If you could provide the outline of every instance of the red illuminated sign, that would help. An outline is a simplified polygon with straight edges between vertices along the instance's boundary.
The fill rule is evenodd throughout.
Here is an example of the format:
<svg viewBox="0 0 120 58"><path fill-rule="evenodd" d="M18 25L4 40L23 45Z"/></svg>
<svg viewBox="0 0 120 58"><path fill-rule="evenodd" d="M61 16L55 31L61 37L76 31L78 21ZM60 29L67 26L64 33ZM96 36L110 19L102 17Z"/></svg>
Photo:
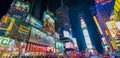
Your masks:
<svg viewBox="0 0 120 58"><path fill-rule="evenodd" d="M42 45L33 44L31 43L27 43L26 50L26 51L35 52L46 52L47 51L47 47Z"/></svg>
<svg viewBox="0 0 120 58"><path fill-rule="evenodd" d="M54 52L54 47L47 47L47 52Z"/></svg>
<svg viewBox="0 0 120 58"><path fill-rule="evenodd" d="M103 5L112 1L113 0L96 0L96 3L102 3Z"/></svg>

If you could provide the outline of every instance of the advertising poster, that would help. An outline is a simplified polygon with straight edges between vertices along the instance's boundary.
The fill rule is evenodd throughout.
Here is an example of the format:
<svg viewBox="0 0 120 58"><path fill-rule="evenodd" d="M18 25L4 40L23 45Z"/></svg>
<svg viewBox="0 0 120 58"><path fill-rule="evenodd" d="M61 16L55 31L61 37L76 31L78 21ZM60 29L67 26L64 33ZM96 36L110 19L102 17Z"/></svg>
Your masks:
<svg viewBox="0 0 120 58"><path fill-rule="evenodd" d="M118 29L117 25L115 21L110 21L106 22L106 25L109 31L111 36L112 36L112 38L118 39L117 36Z"/></svg>
<svg viewBox="0 0 120 58"><path fill-rule="evenodd" d="M31 25L35 27L35 28L42 29L42 23L36 18L29 14L28 15L26 19L26 23L27 22Z"/></svg>
<svg viewBox="0 0 120 58"><path fill-rule="evenodd" d="M103 5L112 1L113 0L95 0L96 4L101 3Z"/></svg>
<svg viewBox="0 0 120 58"><path fill-rule="evenodd" d="M12 28L14 21L14 19L9 17L8 15L4 15L1 20L0 23L0 36L4 36L6 32L6 31L10 31Z"/></svg>
<svg viewBox="0 0 120 58"><path fill-rule="evenodd" d="M39 44L47 45L50 46L48 45L54 46L55 45L55 41L53 37L49 36L45 33L41 31L40 30L33 27L32 26L30 37L29 42L31 42Z"/></svg>
<svg viewBox="0 0 120 58"><path fill-rule="evenodd" d="M8 11L8 12L12 17L13 15L21 19L25 18L26 17L28 13L30 8L30 4L27 2L20 0L13 0L13 1Z"/></svg>
<svg viewBox="0 0 120 58"><path fill-rule="evenodd" d="M8 36L12 37L13 38L22 40L25 39L27 40L29 38L29 34L31 26L29 26L29 24L20 19L16 18L15 17L15 21L11 31L10 31Z"/></svg>
<svg viewBox="0 0 120 58"><path fill-rule="evenodd" d="M39 45L39 44L27 43L27 45L25 51L30 52L46 52L47 50L47 46Z"/></svg>
<svg viewBox="0 0 120 58"><path fill-rule="evenodd" d="M67 49L71 48L74 49L74 44L70 42L66 42L65 45L66 50Z"/></svg>
<svg viewBox="0 0 120 58"><path fill-rule="evenodd" d="M0 46L4 46L9 47L14 44L14 40L7 37L0 36Z"/></svg>
<svg viewBox="0 0 120 58"><path fill-rule="evenodd" d="M63 52L64 50L64 46L62 42L57 41L56 44L56 48L57 48L59 52Z"/></svg>
<svg viewBox="0 0 120 58"><path fill-rule="evenodd" d="M48 14L50 13L45 11L44 13L43 20L43 31L51 35L55 33L55 20Z"/></svg>

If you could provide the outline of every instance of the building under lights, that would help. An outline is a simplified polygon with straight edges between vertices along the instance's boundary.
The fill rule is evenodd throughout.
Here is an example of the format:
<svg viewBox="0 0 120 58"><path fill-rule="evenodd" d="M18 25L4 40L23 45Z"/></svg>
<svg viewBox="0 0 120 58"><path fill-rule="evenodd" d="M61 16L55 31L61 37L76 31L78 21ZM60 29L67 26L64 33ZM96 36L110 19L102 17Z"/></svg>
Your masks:
<svg viewBox="0 0 120 58"><path fill-rule="evenodd" d="M98 28L101 35L101 38L103 43L102 44L105 51L110 51L111 47L112 48L111 44L111 40L109 36L108 37L108 33L109 35L108 30L106 26L106 22L110 21L110 17L112 13L114 4L114 0L95 0L96 5L95 6L96 10L95 8L96 12L93 12L95 11L91 9L93 16L95 22ZM93 8L94 10L94 7ZM95 13L95 14L94 15L94 13ZM112 43L113 43L113 42L112 41ZM109 48L110 48L110 49L109 50Z"/></svg>
<svg viewBox="0 0 120 58"><path fill-rule="evenodd" d="M119 6L120 5L120 0L115 0L115 3L114 3L114 8L112 12L112 14L110 18L111 20L110 22L114 22L114 23L111 23L113 29L114 28L112 31L114 31L114 32L111 37L112 37L112 39L114 43L114 46L116 46L117 49L115 50L120 51L120 7ZM113 25L114 24L114 25ZM109 27L108 27L109 28ZM116 28L115 28L116 27ZM111 32L111 31L110 31ZM116 32L115 32L116 31Z"/></svg>
<svg viewBox="0 0 120 58"><path fill-rule="evenodd" d="M82 28L85 41L86 45L86 50L87 48L89 52L93 52L93 48L89 34L87 28L87 26L83 18L81 16L80 20L81 24L81 28Z"/></svg>
<svg viewBox="0 0 120 58"><path fill-rule="evenodd" d="M119 4L120 6L120 0L115 0L114 8L113 12L113 16L114 14L116 16L116 20L119 20L120 22L120 9Z"/></svg>

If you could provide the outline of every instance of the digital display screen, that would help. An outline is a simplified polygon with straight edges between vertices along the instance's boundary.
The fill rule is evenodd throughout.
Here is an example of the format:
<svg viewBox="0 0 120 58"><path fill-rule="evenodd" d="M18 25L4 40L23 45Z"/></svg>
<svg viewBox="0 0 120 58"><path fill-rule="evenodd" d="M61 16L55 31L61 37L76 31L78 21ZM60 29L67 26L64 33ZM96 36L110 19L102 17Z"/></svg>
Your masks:
<svg viewBox="0 0 120 58"><path fill-rule="evenodd" d="M38 44L49 45L54 46L55 45L55 41L53 37L51 36L49 36L45 33L36 28L32 27L30 37L29 42L37 43Z"/></svg>
<svg viewBox="0 0 120 58"><path fill-rule="evenodd" d="M9 9L8 12L11 16L15 15L17 17L22 19L26 17L29 11L30 5L29 3L22 1L18 0L14 0Z"/></svg>

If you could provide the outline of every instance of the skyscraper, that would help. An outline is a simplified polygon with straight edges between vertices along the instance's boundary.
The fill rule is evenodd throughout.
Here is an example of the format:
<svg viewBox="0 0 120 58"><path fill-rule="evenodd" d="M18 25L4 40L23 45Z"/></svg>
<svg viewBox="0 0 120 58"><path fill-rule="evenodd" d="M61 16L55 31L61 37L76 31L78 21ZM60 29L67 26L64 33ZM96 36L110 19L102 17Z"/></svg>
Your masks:
<svg viewBox="0 0 120 58"><path fill-rule="evenodd" d="M114 0L95 0L96 4L95 6L96 10L95 14L93 18L94 18L95 21L96 19L96 23L97 21L99 26L97 27L101 27L99 29L101 36L103 44L103 47L105 51L109 52L109 49L107 48L112 48L110 44L111 40L109 36L108 35L108 31L106 27L106 24L105 23L110 20L110 17L112 13L114 4ZM94 13L94 12L93 11L93 13ZM100 29L101 29L101 30L100 31Z"/></svg>
<svg viewBox="0 0 120 58"><path fill-rule="evenodd" d="M58 10L57 8L56 14L57 18L56 25L56 30L57 32L62 34L63 33L63 29L64 30L69 32L69 30L71 27L69 16L69 13L67 12L69 12L66 6L61 6Z"/></svg>
<svg viewBox="0 0 120 58"><path fill-rule="evenodd" d="M93 52L93 48L89 34L87 28L87 26L83 18L81 16L80 20L81 24L81 28L82 28L85 41L86 45L86 50L87 48L89 52Z"/></svg>

